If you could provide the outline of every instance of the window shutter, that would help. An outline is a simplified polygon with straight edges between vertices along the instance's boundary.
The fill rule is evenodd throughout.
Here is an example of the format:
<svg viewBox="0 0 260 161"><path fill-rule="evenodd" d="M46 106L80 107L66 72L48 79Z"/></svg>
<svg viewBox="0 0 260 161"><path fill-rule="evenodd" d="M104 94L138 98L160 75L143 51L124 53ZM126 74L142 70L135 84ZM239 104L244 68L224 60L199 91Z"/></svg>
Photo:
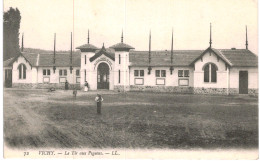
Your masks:
<svg viewBox="0 0 260 161"><path fill-rule="evenodd" d="M204 82L209 82L209 64L207 64L204 69Z"/></svg>
<svg viewBox="0 0 260 161"><path fill-rule="evenodd" d="M217 78L216 67L214 64L211 64L211 82L217 82Z"/></svg>
<svg viewBox="0 0 260 161"><path fill-rule="evenodd" d="M23 67L23 79L26 79L26 68L24 64Z"/></svg>
<svg viewBox="0 0 260 161"><path fill-rule="evenodd" d="M18 69L19 71L19 79L23 78L22 77L21 74L22 76L22 66L20 65Z"/></svg>

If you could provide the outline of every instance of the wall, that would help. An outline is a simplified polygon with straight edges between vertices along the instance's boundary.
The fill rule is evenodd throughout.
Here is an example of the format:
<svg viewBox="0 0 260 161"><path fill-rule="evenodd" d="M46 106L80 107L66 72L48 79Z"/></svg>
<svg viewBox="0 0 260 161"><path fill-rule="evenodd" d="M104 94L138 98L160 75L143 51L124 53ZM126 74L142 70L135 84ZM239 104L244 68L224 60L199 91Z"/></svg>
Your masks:
<svg viewBox="0 0 260 161"><path fill-rule="evenodd" d="M115 52L114 73L114 85L122 88L123 87L125 91L128 90L129 90L129 67L128 69L129 63L129 52L125 51L117 51ZM121 62L119 65L119 54L121 58ZM120 71L120 83L119 80L119 69Z"/></svg>
<svg viewBox="0 0 260 161"><path fill-rule="evenodd" d="M55 73L54 74L53 67L38 67L37 69L38 73L38 75L36 71L35 73L37 74L37 79L39 80L35 81L39 83L44 83L43 80L44 78L48 78L50 79L49 83L60 83L60 77L64 77L70 84L77 84L76 82L76 78L81 76L76 76L76 70L80 70L80 67L73 67L72 73L70 73L70 67L56 67ZM43 74L43 70L45 69L50 69L50 76L44 76ZM67 71L67 76L61 75L63 76L59 76L59 70L63 70L64 73L65 68Z"/></svg>
<svg viewBox="0 0 260 161"><path fill-rule="evenodd" d="M211 56L209 52L207 54L206 52L202 58L202 62L201 59L197 60L194 65L195 69L194 74L194 87L197 88L228 88L228 71L226 70L226 66L224 61L221 59L218 60L217 56L216 56L212 51ZM204 82L204 75L203 66L208 63L213 63L217 66L218 70L217 71L217 82Z"/></svg>
<svg viewBox="0 0 260 161"><path fill-rule="evenodd" d="M188 86L191 87L193 87L193 68L191 67L175 67L171 75L170 71L170 67L152 67L152 69L150 75L148 73L148 67L130 67L130 85L136 85L135 83L135 79L138 78L143 78L144 82L143 80L144 84L142 85L138 85L139 86L182 86L180 85L179 84L179 80L182 79L187 79L189 82ZM189 70L189 77L178 77L178 70ZM156 77L155 71L157 70L166 70L166 77ZM144 77L138 77L134 76L134 70L144 70ZM165 80L165 85L158 85L156 84L156 80L157 78L161 79L161 78Z"/></svg>
<svg viewBox="0 0 260 161"><path fill-rule="evenodd" d="M34 69L33 69L23 56L21 56L17 58L17 62L16 60L13 64L12 79L13 83L34 83L32 82L36 80L35 79L34 76L32 80L32 73L36 70ZM26 67L26 79L19 79L19 73L18 66L23 63Z"/></svg>
<svg viewBox="0 0 260 161"><path fill-rule="evenodd" d="M258 94L258 68L256 67L232 67L230 70L230 88L240 89L239 88L239 71L248 71L248 93L251 94ZM239 90L236 91L239 92Z"/></svg>

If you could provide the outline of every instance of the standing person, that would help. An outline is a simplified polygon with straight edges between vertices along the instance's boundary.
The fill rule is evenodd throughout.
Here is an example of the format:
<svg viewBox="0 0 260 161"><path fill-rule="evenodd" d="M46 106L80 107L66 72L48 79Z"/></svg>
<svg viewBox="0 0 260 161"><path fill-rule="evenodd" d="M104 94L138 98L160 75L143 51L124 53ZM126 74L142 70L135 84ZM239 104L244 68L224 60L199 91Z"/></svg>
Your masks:
<svg viewBox="0 0 260 161"><path fill-rule="evenodd" d="M97 103L97 114L101 114L101 108L103 99L101 95L99 94L98 93L95 99L95 100Z"/></svg>
<svg viewBox="0 0 260 161"><path fill-rule="evenodd" d="M77 95L77 90L74 86L73 95L75 100Z"/></svg>
<svg viewBox="0 0 260 161"><path fill-rule="evenodd" d="M69 88L69 84L67 80L66 79L65 86L65 90L68 90Z"/></svg>
<svg viewBox="0 0 260 161"><path fill-rule="evenodd" d="M87 81L85 81L85 86L84 91L88 91L89 87L89 85Z"/></svg>

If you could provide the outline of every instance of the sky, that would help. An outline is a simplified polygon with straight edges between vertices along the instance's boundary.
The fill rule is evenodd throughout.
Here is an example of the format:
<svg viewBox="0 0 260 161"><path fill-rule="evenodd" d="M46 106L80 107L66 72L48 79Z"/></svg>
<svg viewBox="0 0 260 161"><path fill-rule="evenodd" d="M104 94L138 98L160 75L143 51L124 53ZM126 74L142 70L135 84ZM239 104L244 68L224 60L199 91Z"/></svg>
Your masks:
<svg viewBox="0 0 260 161"><path fill-rule="evenodd" d="M212 25L212 47L219 49L229 49L234 47L238 49L245 49L245 27L247 24L248 34L249 49L256 54L258 53L258 45L257 0L73 0L4 0L4 11L6 11L11 7L20 9L21 14L20 39L23 32L24 34L24 47L36 48L49 50L53 50L53 45L54 33L56 33L56 50L70 50L70 35L73 31L73 49L87 43L88 28L90 32L90 43L100 48L103 43L108 47L120 42L122 30L124 34L124 42L132 46L137 50L149 50L149 33L151 29L151 46L152 50L171 50L171 35L173 29L174 43L174 50L205 50L209 45L210 22Z"/></svg>

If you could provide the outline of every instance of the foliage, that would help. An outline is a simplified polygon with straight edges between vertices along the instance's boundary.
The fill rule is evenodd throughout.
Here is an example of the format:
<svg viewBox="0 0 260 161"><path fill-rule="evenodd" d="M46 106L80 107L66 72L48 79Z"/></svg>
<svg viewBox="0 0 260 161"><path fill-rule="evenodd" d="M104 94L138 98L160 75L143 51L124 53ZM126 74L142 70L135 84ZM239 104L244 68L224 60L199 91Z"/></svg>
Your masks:
<svg viewBox="0 0 260 161"><path fill-rule="evenodd" d="M6 60L12 57L15 57L20 52L19 47L19 33L21 17L19 9L15 9L11 7L7 12L4 12L3 21L4 21L3 24L3 59Z"/></svg>

